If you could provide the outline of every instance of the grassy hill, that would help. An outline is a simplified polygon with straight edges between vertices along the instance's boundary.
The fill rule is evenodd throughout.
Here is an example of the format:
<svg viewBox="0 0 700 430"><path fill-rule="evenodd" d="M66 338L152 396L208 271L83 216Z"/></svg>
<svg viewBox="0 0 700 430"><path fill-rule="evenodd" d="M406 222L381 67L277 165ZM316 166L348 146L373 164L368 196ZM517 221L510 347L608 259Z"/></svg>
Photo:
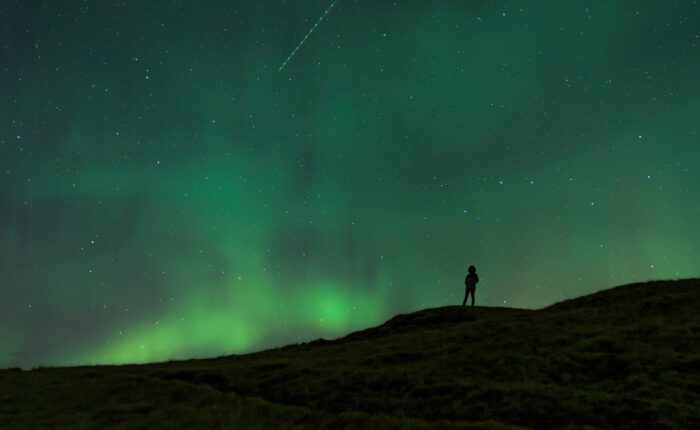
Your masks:
<svg viewBox="0 0 700 430"><path fill-rule="evenodd" d="M700 427L700 278L626 285L560 303L538 311L520 309L452 306L399 315L381 326L354 333L334 341L321 340L247 355L143 365L50 368L0 371L0 428L120 428L129 429L142 428L390 428L501 429L544 428L687 429Z"/></svg>

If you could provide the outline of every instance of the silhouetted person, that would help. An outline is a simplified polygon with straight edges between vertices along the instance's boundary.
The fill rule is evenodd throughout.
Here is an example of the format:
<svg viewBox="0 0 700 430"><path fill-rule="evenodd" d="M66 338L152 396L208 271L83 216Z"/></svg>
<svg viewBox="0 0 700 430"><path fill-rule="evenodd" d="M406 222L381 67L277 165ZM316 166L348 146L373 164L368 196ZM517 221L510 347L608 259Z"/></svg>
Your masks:
<svg viewBox="0 0 700 430"><path fill-rule="evenodd" d="M479 280L477 273L476 275L476 270L475 266L471 265L468 269L468 274L465 279L465 285L466 289L465 296L463 303L464 307L471 292L471 306L474 306L474 297L476 286Z"/></svg>

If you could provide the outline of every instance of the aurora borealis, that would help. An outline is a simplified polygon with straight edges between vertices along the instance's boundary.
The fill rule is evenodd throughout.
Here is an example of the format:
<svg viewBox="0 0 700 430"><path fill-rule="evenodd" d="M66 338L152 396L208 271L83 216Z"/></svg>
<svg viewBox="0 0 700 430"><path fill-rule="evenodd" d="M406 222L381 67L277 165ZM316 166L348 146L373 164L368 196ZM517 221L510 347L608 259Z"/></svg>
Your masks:
<svg viewBox="0 0 700 430"><path fill-rule="evenodd" d="M425 307L461 304L467 265L474 264L479 272L476 305L536 308L626 282L700 276L700 135L700 6L698 2L412 1L340 0L281 72L278 67L331 2L327 1L69 1L61 2L7 0L0 7L0 367L140 362L241 353L323 337L334 338Z"/></svg>

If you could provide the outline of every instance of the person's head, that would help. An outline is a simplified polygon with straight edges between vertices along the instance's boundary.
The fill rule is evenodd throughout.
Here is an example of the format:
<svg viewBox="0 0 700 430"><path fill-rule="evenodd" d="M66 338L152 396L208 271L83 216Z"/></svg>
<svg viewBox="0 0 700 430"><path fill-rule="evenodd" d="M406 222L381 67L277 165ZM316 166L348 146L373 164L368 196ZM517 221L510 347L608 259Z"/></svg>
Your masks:
<svg viewBox="0 0 700 430"><path fill-rule="evenodd" d="M471 273L475 273L476 271L476 270L475 266L471 265L470 265L468 269L468 272Z"/></svg>

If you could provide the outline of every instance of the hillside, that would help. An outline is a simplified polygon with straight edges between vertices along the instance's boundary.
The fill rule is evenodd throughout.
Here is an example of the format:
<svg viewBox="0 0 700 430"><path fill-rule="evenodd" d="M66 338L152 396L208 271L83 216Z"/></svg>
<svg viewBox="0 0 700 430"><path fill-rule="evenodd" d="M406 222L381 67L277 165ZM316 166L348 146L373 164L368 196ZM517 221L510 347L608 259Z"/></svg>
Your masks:
<svg viewBox="0 0 700 430"><path fill-rule="evenodd" d="M334 341L321 340L246 355L143 365L51 368L0 371L0 428L324 428L433 428L488 429L555 428L700 429L700 278L626 285L560 303L541 310L450 306L397 316L380 326L354 333Z"/></svg>

